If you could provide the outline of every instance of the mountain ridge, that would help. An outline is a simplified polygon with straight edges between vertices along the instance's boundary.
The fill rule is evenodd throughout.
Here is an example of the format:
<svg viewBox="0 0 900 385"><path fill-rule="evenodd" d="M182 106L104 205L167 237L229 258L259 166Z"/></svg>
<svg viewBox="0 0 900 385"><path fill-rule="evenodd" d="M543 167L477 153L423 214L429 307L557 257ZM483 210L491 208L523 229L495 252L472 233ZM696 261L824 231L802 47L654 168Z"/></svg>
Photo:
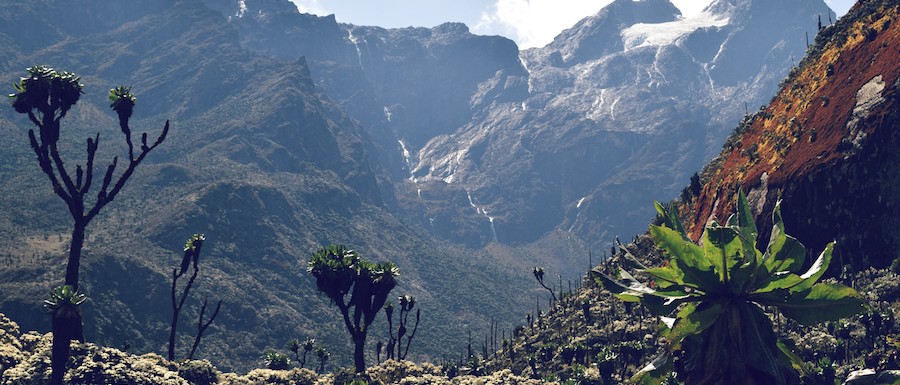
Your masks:
<svg viewBox="0 0 900 385"><path fill-rule="evenodd" d="M12 3L0 13L6 21L22 7L39 16L42 8L56 16L43 19L58 40L0 63L0 73L13 80L34 61L80 72L86 84L85 97L71 114L70 153L77 159L83 132L94 132L101 123L103 160L112 158L118 133L102 99L107 84L131 83L140 100L133 126L140 131L158 130L162 120L172 118L173 132L136 175L136 180L89 230L84 286L92 297L85 308L89 338L115 346L127 342L140 351L160 351L167 320L152 309L164 308L169 270L186 235L207 232L205 279L197 289L221 294L226 300L220 324L215 323L200 350L227 368L248 368L265 348L282 346L289 337L314 336L336 347L333 360L342 363L341 347L350 346L333 310L317 298L304 268L306 255L324 243L345 243L376 260L387 258L401 265L403 289L418 297L424 313L446 322L423 323L422 357L431 358L461 349L467 330L482 328L494 317L506 323L538 293L529 278L530 264L547 264L566 276L583 266L585 250L607 244L612 234L629 234L629 226L604 224L622 215L643 224L651 193L635 188L649 182L676 190L702 156L690 151L714 140L697 128L717 118L705 107L693 104L667 105L665 99L626 108L606 100L596 117L605 127L586 117L596 99L578 94L626 72L643 90L625 96L636 99L666 84L644 68L661 50L644 47L597 64L588 77L556 67L526 68L514 43L506 38L475 36L460 24L394 30L336 24L333 17L312 17L292 10L285 1L245 1L246 12L238 18L238 1L159 1L145 4L107 26L73 37L63 37L86 18L58 16L52 3ZM2 311L15 314L27 328L45 329L47 319L36 304L47 289L38 282L57 282L66 240L66 224L54 216L63 210L22 148L22 143L5 145L3 195L11 208L0 219L13 266L2 269ZM664 118L681 124L672 131L688 139L672 151L665 142L646 147L647 126ZM21 136L30 123L8 109L0 113L3 131ZM535 82L570 84L564 92L531 94ZM673 176L649 166L649 162L676 164L684 169ZM5 29L13 24L0 24L0 42L19 38ZM322 43L318 51L300 56L315 40ZM195 318L197 309L188 309L185 318ZM425 97L439 89L440 98ZM627 114L640 118L628 124ZM291 38L300 42L289 51Z"/></svg>
<svg viewBox="0 0 900 385"><path fill-rule="evenodd" d="M823 30L811 52L783 83L781 94L767 107L749 117L727 142L721 154L705 172L710 180L694 205L695 214L691 221L694 236L709 219L721 216L722 207L732 194L724 186L740 184L757 198L759 207L772 208L777 200L783 200L785 207L795 207L790 213L797 226L807 228L797 237L817 248L834 239L854 262L857 270L869 264L880 268L889 265L898 246L892 234L880 234L880 229L890 224L897 211L892 198L897 196L891 164L895 164L887 148L896 143L896 90L898 85L897 54L889 49L897 40L897 27L890 21L897 15L873 2L860 4L849 11L854 24L841 20ZM744 142L759 142L750 149L740 146ZM873 176L880 181L873 184Z"/></svg>
<svg viewBox="0 0 900 385"><path fill-rule="evenodd" d="M350 361L341 346L350 346L335 310L317 298L315 287L305 270L306 258L323 243L345 243L376 260L391 259L403 269L398 294L415 294L424 314L453 323L423 322L420 334L425 342L412 353L435 358L463 340L466 326L475 327L490 316L475 309L494 308L498 318L513 311L509 304L526 301L514 293L525 288L526 276L509 267L490 264L482 253L437 241L388 212L391 194L382 171L370 158L371 139L337 105L325 98L313 82L305 59L272 59L249 51L240 46L237 30L221 14L197 1L178 1L97 33L69 37L0 65L2 76L16 79L30 63L55 63L54 68L76 70L85 84L85 95L64 121L64 158L78 162L84 133L99 131L103 140L97 158L108 162L120 148L115 120L104 104L104 84L130 83L139 99L131 127L138 133L158 130L164 119L172 119L170 136L135 174L134 180L88 229L81 281L90 299L84 306L86 335L90 340L117 346L127 344L140 351L161 351L168 328L165 312L170 270L186 237L200 231L208 236L196 290L224 300L222 313L207 333L198 354L215 359L222 368L251 368L264 349L284 346L291 337L312 337L329 344L334 363ZM60 282L68 231L64 208L48 188L26 147L29 121L8 108L0 111L0 127L21 140L4 144L4 182L0 186L7 209L0 219L9 263L0 268L0 307L28 329L47 330L50 322L38 303L51 284ZM379 318L370 341L385 338L385 322ZM188 304L182 319L196 319L199 304ZM190 345L187 332L179 337L180 346ZM46 17L48 24L76 21ZM28 4L38 15L46 4ZM501 283L486 279L490 275L506 277Z"/></svg>

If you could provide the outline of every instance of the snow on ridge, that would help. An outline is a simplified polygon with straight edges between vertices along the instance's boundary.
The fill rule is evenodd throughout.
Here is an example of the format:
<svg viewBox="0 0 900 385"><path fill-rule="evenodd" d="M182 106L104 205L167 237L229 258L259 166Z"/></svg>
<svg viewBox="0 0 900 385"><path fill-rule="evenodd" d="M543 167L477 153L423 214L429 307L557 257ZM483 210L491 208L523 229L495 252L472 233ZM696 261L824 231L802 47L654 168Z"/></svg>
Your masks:
<svg viewBox="0 0 900 385"><path fill-rule="evenodd" d="M246 4L244 0L239 0L239 9L237 13L235 15L236 17L241 18L243 17L247 10L247 8Z"/></svg>
<svg viewBox="0 0 900 385"><path fill-rule="evenodd" d="M519 57L519 61L521 65L526 71L528 75L528 90L529 94L533 93L534 87L533 87L531 70L529 69L527 64L520 54Z"/></svg>
<svg viewBox="0 0 900 385"><path fill-rule="evenodd" d="M669 22L659 23L639 23L623 30L621 34L626 51L632 49L647 46L660 46L672 44L680 38L700 28L713 27L721 27L727 25L730 19L728 15L724 14L716 14L705 11L698 15Z"/></svg>

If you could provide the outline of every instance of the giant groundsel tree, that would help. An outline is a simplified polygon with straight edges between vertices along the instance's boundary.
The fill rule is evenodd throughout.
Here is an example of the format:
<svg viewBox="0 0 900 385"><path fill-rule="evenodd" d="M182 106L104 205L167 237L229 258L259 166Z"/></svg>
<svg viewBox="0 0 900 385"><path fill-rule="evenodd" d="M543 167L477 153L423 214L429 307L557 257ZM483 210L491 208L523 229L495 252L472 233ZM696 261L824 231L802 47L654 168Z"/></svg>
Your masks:
<svg viewBox="0 0 900 385"><path fill-rule="evenodd" d="M315 277L318 290L326 294L340 310L346 327L352 338L354 345L354 362L356 373L364 373L366 368L364 355L365 343L369 327L380 309L385 305L390 292L396 285L396 278L399 273L398 268L390 262L372 263L365 260L356 252L342 246L330 245L313 254L308 263L308 272Z"/></svg>
<svg viewBox="0 0 900 385"><path fill-rule="evenodd" d="M99 133L86 141L86 160L83 166L77 163L74 170L64 161L59 148L61 133L61 121L80 98L83 86L78 76L71 72L59 71L43 66L29 67L27 77L22 77L14 86L15 93L9 95L14 109L19 113L26 114L38 130L30 129L28 133L30 145L36 155L39 166L50 182L54 193L64 201L73 220L73 226L65 277L65 286L54 290L49 301L54 335L51 384L61 384L71 339L83 340L80 311L57 311L84 302L83 294L79 293L79 269L86 228L93 218L116 197L137 167L151 151L164 141L169 129L168 120L156 141L148 145L146 133L142 134L139 148L136 152L129 123L136 100L129 87L112 88L109 93L110 107L118 114L119 126L127 144L128 158L123 170L116 176L118 157L113 158L99 183L94 183L94 161L100 139ZM94 199L89 196L92 188L100 184ZM64 299L56 294L66 293ZM62 314L67 314L66 318L58 318ZM81 298L73 302L71 298Z"/></svg>
<svg viewBox="0 0 900 385"><path fill-rule="evenodd" d="M806 260L806 249L798 240L786 234L778 203L774 209L772 234L764 252L756 248L758 232L745 195L739 192L737 209L724 226L714 222L706 228L699 246L687 236L672 206L667 210L657 203L656 208L663 220L663 225L651 226L650 233L656 245L671 257L666 266L650 268L643 266L625 249L626 262L651 279L655 285L647 285L621 269L618 281L595 269L591 273L605 288L624 301L644 304L652 313L666 318L664 336L668 342L665 351L631 379L638 384L660 384L667 374L675 371L686 384L792 384L798 381L796 370L800 361L777 337L763 307L777 309L785 316L804 324L835 320L864 311L863 300L854 289L838 284L817 282L828 268L834 247L831 243L809 264Z"/></svg>

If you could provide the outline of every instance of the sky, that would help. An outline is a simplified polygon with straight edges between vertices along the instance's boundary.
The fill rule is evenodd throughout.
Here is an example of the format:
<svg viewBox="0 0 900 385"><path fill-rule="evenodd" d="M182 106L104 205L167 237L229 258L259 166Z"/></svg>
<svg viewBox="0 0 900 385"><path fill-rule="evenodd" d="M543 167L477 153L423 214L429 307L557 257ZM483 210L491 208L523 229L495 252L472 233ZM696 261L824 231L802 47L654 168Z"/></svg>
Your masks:
<svg viewBox="0 0 900 385"><path fill-rule="evenodd" d="M337 21L356 25L379 26L387 28L418 27L432 27L447 22L462 22L469 26L471 33L483 35L502 35L515 41L521 49L544 46L563 30L571 27L582 18L595 14L613 0L292 0L301 12L322 15L334 14ZM671 0L686 17L698 14L712 0ZM855 0L826 0L827 4L840 16L846 13Z"/></svg>

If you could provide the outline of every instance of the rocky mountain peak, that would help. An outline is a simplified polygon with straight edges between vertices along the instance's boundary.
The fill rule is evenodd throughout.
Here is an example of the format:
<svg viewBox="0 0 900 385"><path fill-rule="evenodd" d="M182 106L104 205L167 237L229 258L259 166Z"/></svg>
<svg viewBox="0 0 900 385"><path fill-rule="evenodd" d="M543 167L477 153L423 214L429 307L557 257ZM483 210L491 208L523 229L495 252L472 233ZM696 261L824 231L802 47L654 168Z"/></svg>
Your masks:
<svg viewBox="0 0 900 385"><path fill-rule="evenodd" d="M281 13L294 14L300 13L297 6L288 0L200 0L208 7L222 13L223 16L237 18L258 16Z"/></svg>
<svg viewBox="0 0 900 385"><path fill-rule="evenodd" d="M469 33L469 29L467 25L463 23L457 22L448 22L439 25L431 29L438 33L452 33L467 34Z"/></svg>
<svg viewBox="0 0 900 385"><path fill-rule="evenodd" d="M768 99L791 66L792 58L800 58L805 51L804 34L815 35L818 9L829 10L822 0L786 4L763 0L720 1L699 15L685 18L669 1L624 1L619 0L560 34L550 45L520 52L529 92L519 99L493 103L452 133L431 137L413 158L416 180L432 182L427 186L415 185L413 200L426 201L426 218L442 217L434 207L447 207L443 197L454 196L458 206L454 215L479 224L483 240L520 245L558 232L600 242L617 234L629 234L642 230L653 211L646 202L677 194L677 189L713 155L731 127L739 121L748 105L758 105Z"/></svg>
<svg viewBox="0 0 900 385"><path fill-rule="evenodd" d="M609 38L620 34L624 29L639 23L658 23L676 20L681 15L680 10L667 0L645 0L641 1L627 0L617 0L600 10L597 14L583 19L571 28L563 31L549 44L543 50L551 52L552 64L557 66L566 67L589 60L596 59L623 48L622 42Z"/></svg>

